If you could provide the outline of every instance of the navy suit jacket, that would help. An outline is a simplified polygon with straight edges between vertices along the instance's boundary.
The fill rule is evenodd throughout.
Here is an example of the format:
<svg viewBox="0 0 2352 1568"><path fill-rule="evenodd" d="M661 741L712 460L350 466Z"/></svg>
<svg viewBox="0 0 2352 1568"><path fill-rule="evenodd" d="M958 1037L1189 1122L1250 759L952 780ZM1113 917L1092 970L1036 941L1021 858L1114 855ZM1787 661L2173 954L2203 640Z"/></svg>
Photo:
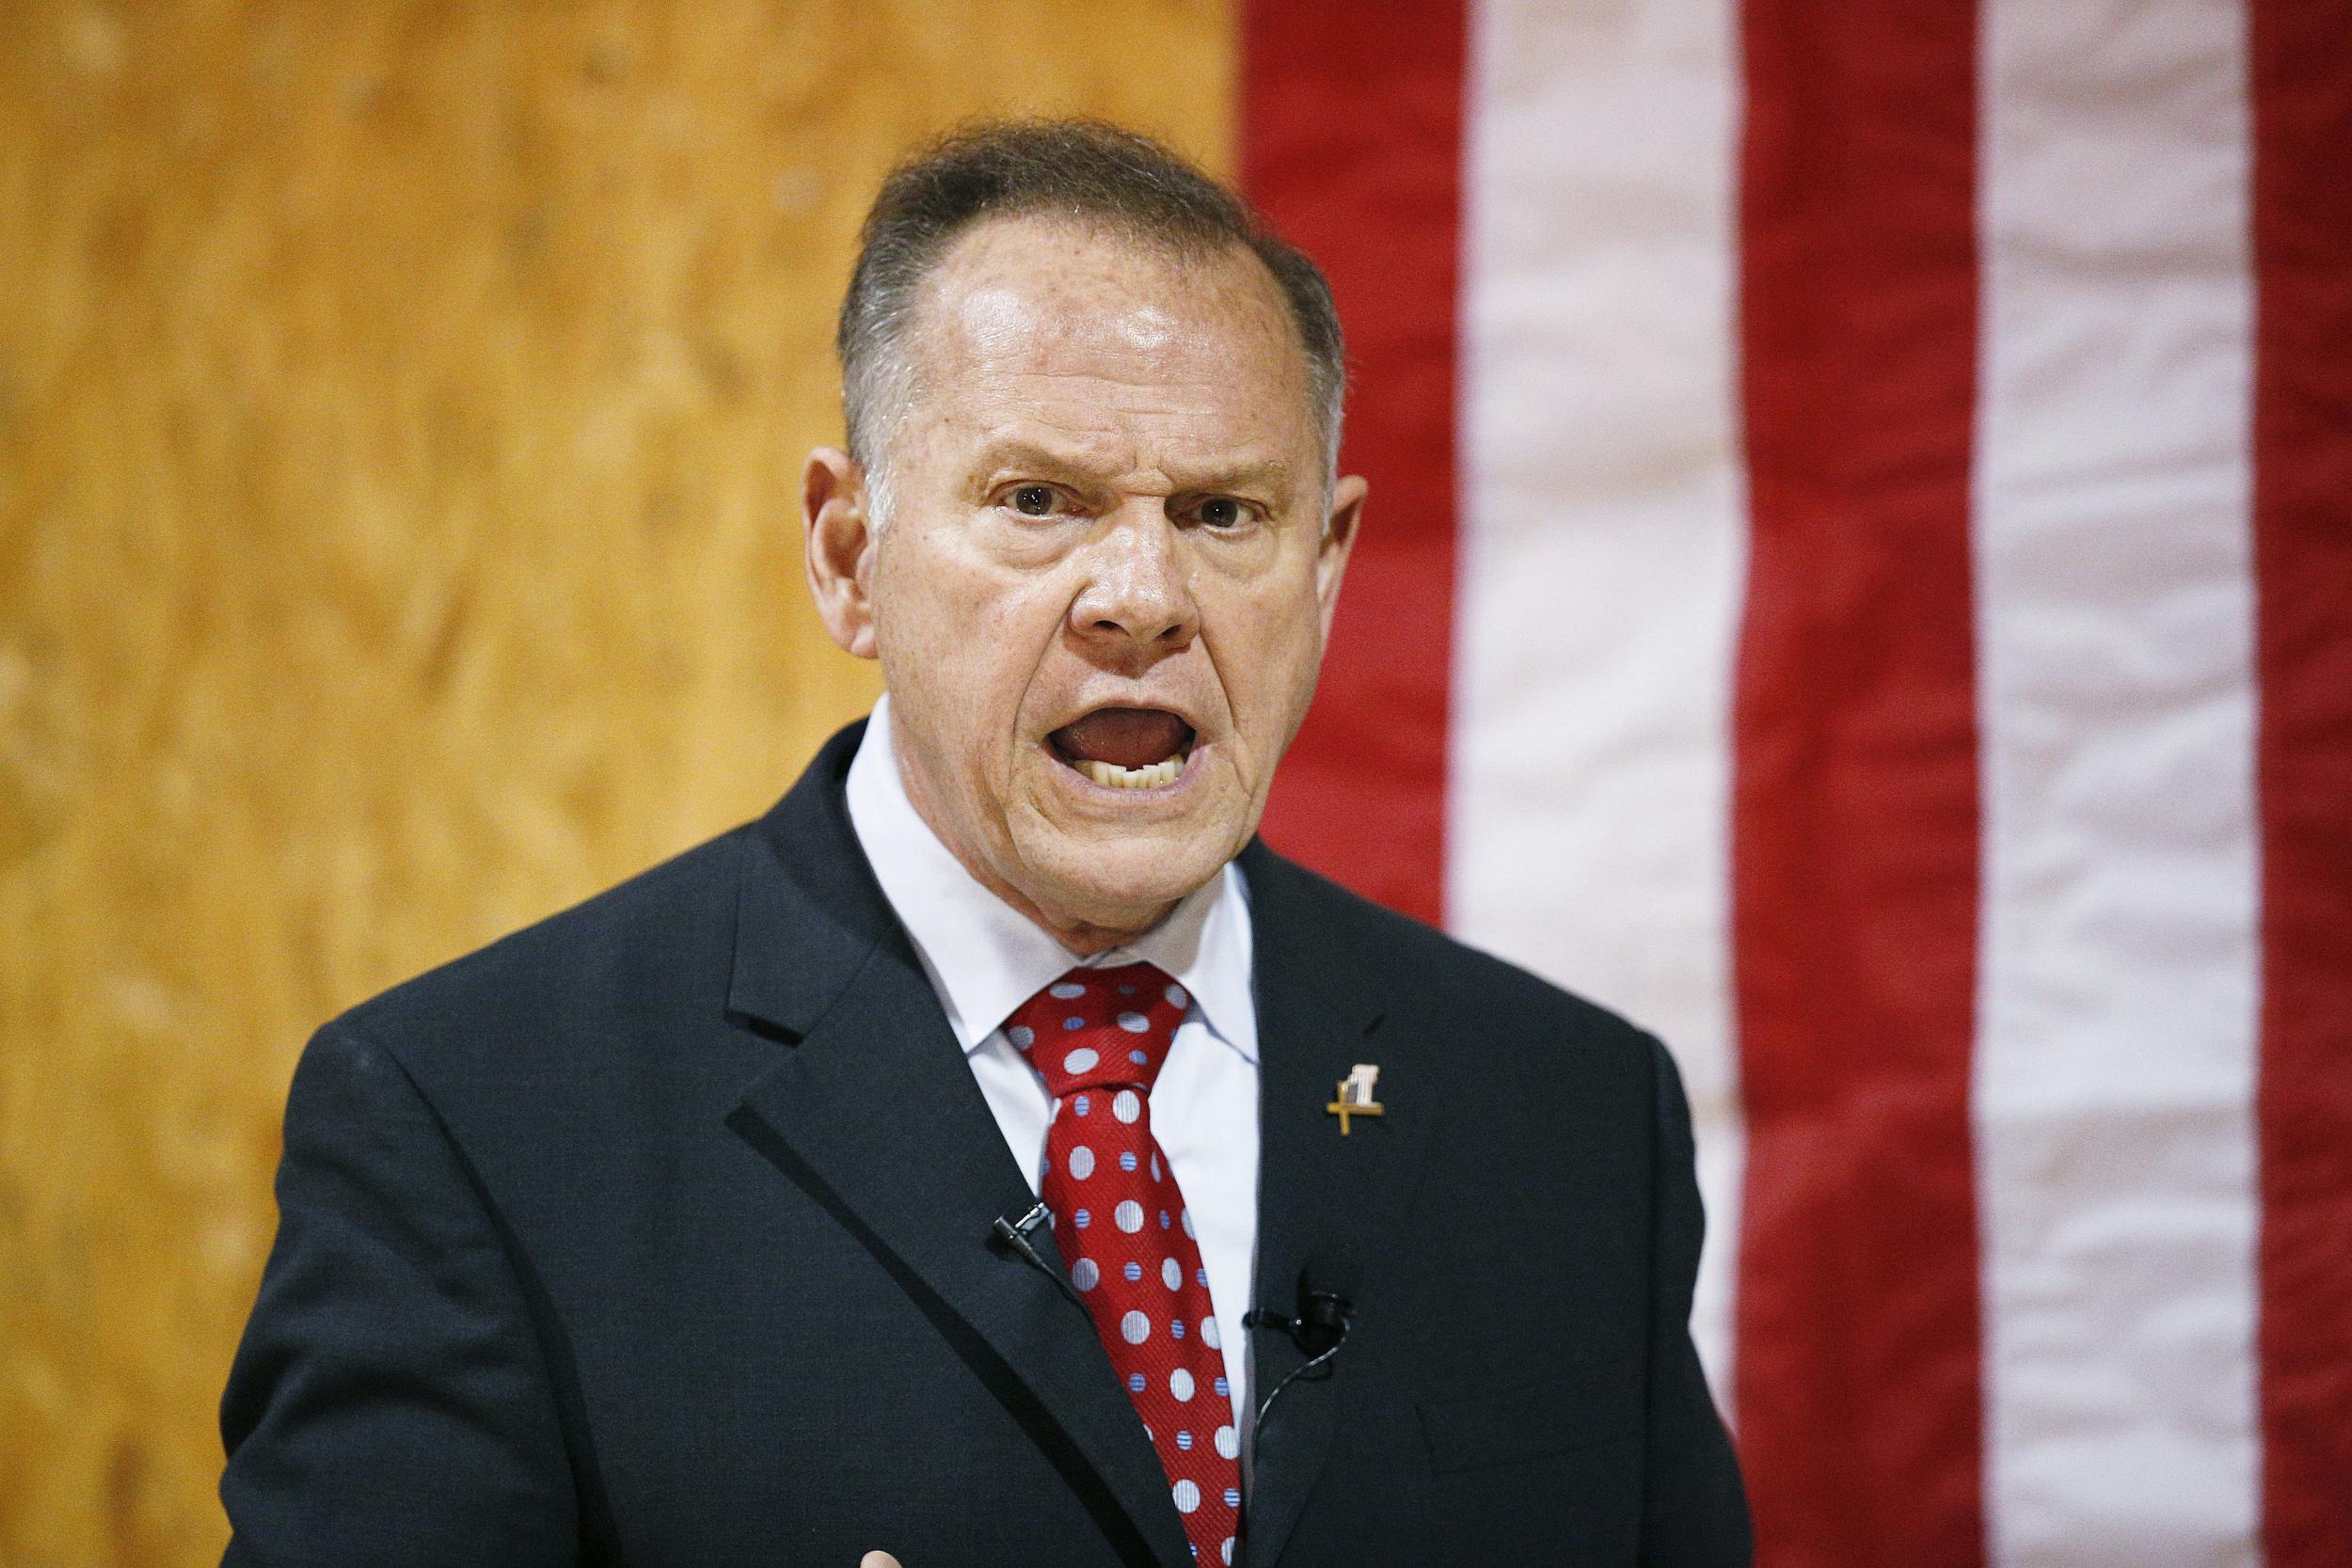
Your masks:
<svg viewBox="0 0 2352 1568"><path fill-rule="evenodd" d="M328 1022L307 1047L291 1091L277 1189L281 1226L223 1402L230 1565L800 1565L850 1568L876 1547L916 1568L968 1564L1190 1564L1166 1477L1084 1313L1045 1275L990 1243L992 1222L1033 1202L914 954L856 846L842 798L853 726L769 816ZM1304 1282L1351 1298L1355 1326L1326 1378L1292 1384L1257 1436L1242 1553L1248 1564L1591 1563L1715 1568L1749 1560L1740 1476L1686 1330L1701 1230L1687 1111L1672 1064L1654 1039L1536 978L1362 901L1253 844L1241 860L1252 895L1263 1101L1257 1301L1288 1309ZM1355 1062L1377 1062L1387 1116L1341 1130L1324 1107ZM1260 1330L1254 1348L1262 1393L1303 1360L1285 1336Z"/></svg>

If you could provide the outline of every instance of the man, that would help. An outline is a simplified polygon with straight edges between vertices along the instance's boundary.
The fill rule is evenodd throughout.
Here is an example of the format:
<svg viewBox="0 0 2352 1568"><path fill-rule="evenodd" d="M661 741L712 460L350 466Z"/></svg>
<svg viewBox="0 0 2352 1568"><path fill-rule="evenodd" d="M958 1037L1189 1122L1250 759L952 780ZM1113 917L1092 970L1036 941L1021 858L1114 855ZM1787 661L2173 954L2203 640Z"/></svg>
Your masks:
<svg viewBox="0 0 2352 1568"><path fill-rule="evenodd" d="M872 212L840 328L850 450L815 452L803 481L808 578L832 636L882 666L888 696L764 818L326 1025L304 1055L288 1109L279 1238L224 1402L231 1563L850 1563L886 1551L914 1568L966 1563L1745 1562L1745 1505L1685 1326L1701 1230L1683 1099L1664 1052L1622 1022L1305 874L1253 841L1277 762L1305 713L1366 490L1335 473L1343 351L1321 277L1220 189L1151 142L1100 126L1047 122L980 129L903 166Z"/></svg>

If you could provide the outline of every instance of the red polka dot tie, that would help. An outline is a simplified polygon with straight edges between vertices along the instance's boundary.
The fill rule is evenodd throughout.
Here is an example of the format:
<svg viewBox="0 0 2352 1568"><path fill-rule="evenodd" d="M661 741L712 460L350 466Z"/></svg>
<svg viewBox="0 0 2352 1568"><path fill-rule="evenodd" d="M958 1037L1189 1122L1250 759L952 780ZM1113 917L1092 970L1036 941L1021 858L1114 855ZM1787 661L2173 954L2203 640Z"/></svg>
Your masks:
<svg viewBox="0 0 2352 1568"><path fill-rule="evenodd" d="M1108 1355L1158 1452L1197 1561L1209 1565L1233 1562L1240 1505L1237 1430L1205 1273L1177 1180L1151 1131L1149 1095L1190 1001L1184 990L1152 964L1073 970L1019 1007L1007 1022L1008 1037L1035 1062L1057 1102L1047 1137L1041 1196L1055 1216L1055 1238Z"/></svg>

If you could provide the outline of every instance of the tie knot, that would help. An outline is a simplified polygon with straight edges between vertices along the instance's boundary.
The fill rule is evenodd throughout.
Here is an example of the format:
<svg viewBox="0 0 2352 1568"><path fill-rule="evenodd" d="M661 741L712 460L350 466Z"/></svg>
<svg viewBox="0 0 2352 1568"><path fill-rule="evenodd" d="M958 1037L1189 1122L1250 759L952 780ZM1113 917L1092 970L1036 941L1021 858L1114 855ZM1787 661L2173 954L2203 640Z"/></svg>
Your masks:
<svg viewBox="0 0 2352 1568"><path fill-rule="evenodd" d="M1079 1090L1126 1085L1150 1092L1190 1002L1186 991L1153 964L1136 963L1116 968L1074 968L1023 1004L1006 1022L1007 1036L1040 1069L1051 1093L1059 1099Z"/></svg>

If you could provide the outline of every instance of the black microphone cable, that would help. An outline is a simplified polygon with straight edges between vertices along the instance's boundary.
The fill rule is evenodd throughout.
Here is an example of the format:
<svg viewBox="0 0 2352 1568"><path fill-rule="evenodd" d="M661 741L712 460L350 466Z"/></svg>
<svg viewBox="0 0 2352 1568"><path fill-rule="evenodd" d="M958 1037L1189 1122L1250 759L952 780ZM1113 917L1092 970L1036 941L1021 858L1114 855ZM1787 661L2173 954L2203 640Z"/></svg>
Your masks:
<svg viewBox="0 0 2352 1568"><path fill-rule="evenodd" d="M1354 1310L1352 1301L1330 1291L1307 1291L1302 1283L1299 1312L1295 1317L1258 1307L1245 1314L1244 1326L1276 1328L1285 1333L1310 1357L1282 1379L1259 1405L1254 1427L1262 1441L1274 1402L1293 1383L1323 1370L1322 1375L1328 1376L1332 1361L1346 1340ZM1329 1343L1316 1348L1327 1338Z"/></svg>

